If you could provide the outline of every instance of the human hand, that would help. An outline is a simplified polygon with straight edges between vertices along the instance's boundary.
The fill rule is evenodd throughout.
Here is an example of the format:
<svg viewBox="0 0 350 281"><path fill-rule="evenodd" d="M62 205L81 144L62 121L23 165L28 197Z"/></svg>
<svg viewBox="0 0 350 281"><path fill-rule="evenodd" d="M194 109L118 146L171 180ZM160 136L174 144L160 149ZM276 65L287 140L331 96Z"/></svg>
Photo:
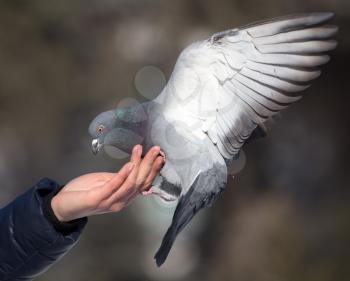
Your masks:
<svg viewBox="0 0 350 281"><path fill-rule="evenodd" d="M119 172L115 173L109 173L105 172L85 174L70 181L57 195L52 198L51 205L56 217L61 221L68 221L82 217L112 212L118 212L129 204L131 200L137 196L140 192L149 190L154 179L164 163L164 158L159 156L160 150L159 146L152 147L147 153L143 159L141 159L142 149L142 145L136 145L133 149L130 161L121 168Z"/></svg>

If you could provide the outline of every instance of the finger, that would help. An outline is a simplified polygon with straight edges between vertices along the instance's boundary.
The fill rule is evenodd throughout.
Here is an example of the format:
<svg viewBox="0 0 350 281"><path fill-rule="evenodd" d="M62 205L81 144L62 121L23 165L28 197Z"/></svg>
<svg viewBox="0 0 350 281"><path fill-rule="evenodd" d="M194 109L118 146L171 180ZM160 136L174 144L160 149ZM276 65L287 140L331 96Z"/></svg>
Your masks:
<svg viewBox="0 0 350 281"><path fill-rule="evenodd" d="M130 162L129 162L123 166L115 175L106 185L114 192L115 190L120 188L124 182L131 173L132 172L135 165L134 163Z"/></svg>
<svg viewBox="0 0 350 281"><path fill-rule="evenodd" d="M128 203L139 194L138 189L137 189L133 187L131 188L124 188L122 191L121 189L117 191L111 196L106 200L106 206L110 206L108 208L112 211L118 211L127 206Z"/></svg>
<svg viewBox="0 0 350 281"><path fill-rule="evenodd" d="M159 172L163 166L164 162L164 157L160 156L158 156L154 162L152 166L151 170L144 183L141 189L142 191L146 191L150 188L152 183Z"/></svg>
<svg viewBox="0 0 350 281"><path fill-rule="evenodd" d="M132 152L131 159L130 157L130 162L136 163L140 161L142 153L142 146L139 144L138 144L134 146Z"/></svg>
<svg viewBox="0 0 350 281"><path fill-rule="evenodd" d="M130 173L131 173L133 169L135 164L130 162L127 162L119 171L119 172L114 175L110 181L109 181L100 188L96 188L92 190L91 189L90 195L98 202L99 202L111 196L115 191L119 189L125 181Z"/></svg>
<svg viewBox="0 0 350 281"><path fill-rule="evenodd" d="M132 173L128 176L128 180L131 182L135 182L136 180L139 167L140 163L141 163L142 147L140 144L134 146L130 160L130 162L134 163L134 167Z"/></svg>
<svg viewBox="0 0 350 281"><path fill-rule="evenodd" d="M111 205L110 206L128 196L129 196L135 192L134 190L135 188L138 171L141 161L142 150L142 146L140 145L136 145L133 149L131 157L130 162L134 164L133 168L131 172L127 177L120 188L116 190L112 195L111 193L108 199L107 197L107 205Z"/></svg>
<svg viewBox="0 0 350 281"><path fill-rule="evenodd" d="M160 147L158 146L154 146L149 150L144 158L141 163L140 166L137 177L136 182L136 186L137 188L141 188L146 180L152 169L152 167L160 151Z"/></svg>
<svg viewBox="0 0 350 281"><path fill-rule="evenodd" d="M113 212L117 212L120 211L124 208L130 205L133 200L137 197L138 193L134 193L129 196L125 198L122 200L116 202L111 205L109 211Z"/></svg>
<svg viewBox="0 0 350 281"><path fill-rule="evenodd" d="M122 189L132 186L135 184L139 168L141 161L142 150L142 146L138 144L134 146L130 160L130 162L134 164L133 170L132 171L127 177L121 188Z"/></svg>
<svg viewBox="0 0 350 281"><path fill-rule="evenodd" d="M122 205L125 207L129 205L139 194L138 190L133 190L133 192L131 192L131 193L127 195L118 202L122 202Z"/></svg>
<svg viewBox="0 0 350 281"><path fill-rule="evenodd" d="M128 198L127 199L125 202L125 207L129 206L134 200L138 195L141 195L137 192L133 194L133 195Z"/></svg>

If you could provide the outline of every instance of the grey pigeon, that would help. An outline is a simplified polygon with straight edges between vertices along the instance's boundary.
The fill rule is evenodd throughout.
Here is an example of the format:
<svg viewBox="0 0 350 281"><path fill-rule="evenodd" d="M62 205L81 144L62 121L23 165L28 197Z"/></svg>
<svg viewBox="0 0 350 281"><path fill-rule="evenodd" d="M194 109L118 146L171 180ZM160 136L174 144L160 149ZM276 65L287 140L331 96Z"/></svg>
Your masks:
<svg viewBox="0 0 350 281"><path fill-rule="evenodd" d="M226 186L228 165L237 158L244 143L253 135L261 135L268 121L280 111L301 98L301 91L307 88L312 80L320 75L320 66L329 61L329 56L324 53L336 48L336 41L329 39L337 33L337 27L323 24L332 17L332 13L309 13L278 18L218 33L206 40L191 44L180 55L168 83L158 97L153 100L136 106L120 108L102 113L95 118L88 129L93 139L91 146L96 154L102 146L111 145L129 153L135 144L142 144L145 152L154 145L159 145L167 159L149 193L156 194L166 200L179 200L171 224L155 257L158 267L164 263L177 236L190 221L198 211L205 207L211 206Z"/></svg>

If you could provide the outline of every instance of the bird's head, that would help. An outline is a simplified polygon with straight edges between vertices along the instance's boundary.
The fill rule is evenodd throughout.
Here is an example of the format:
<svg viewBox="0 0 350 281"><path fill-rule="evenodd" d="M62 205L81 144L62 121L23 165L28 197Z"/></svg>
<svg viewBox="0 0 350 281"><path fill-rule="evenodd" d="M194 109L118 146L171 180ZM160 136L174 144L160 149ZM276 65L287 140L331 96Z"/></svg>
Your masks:
<svg viewBox="0 0 350 281"><path fill-rule="evenodd" d="M92 150L93 154L97 154L100 150L105 144L106 137L108 134L110 132L115 128L118 121L118 117L116 113L116 111L112 110L101 113L97 116L91 123L89 127L89 134L91 135L92 139Z"/></svg>
<svg viewBox="0 0 350 281"><path fill-rule="evenodd" d="M92 150L93 154L97 154L103 146L112 146L120 149L128 153L130 153L134 145L141 143L143 139L139 133L135 131L135 128L139 128L141 123L137 120L136 115L129 114L132 112L129 107L115 109L113 110L107 111L100 114L92 121L89 127L89 132L92 138Z"/></svg>

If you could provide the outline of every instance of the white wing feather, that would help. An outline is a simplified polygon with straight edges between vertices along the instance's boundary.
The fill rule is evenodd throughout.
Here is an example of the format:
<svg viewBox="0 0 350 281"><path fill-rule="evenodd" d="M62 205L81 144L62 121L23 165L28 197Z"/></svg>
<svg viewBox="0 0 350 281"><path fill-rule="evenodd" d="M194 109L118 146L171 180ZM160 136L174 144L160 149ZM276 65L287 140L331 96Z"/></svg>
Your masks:
<svg viewBox="0 0 350 281"><path fill-rule="evenodd" d="M168 119L182 121L189 125L195 123L200 125L193 129L193 133L199 137L208 136L218 148L223 157L230 159L235 156L256 127L281 110L302 97L299 92L309 87L308 83L320 75L319 67L327 62L330 58L323 53L336 47L336 41L329 39L337 33L337 28L333 26L321 25L332 17L332 13L312 13L303 15L291 16L218 33L205 41L195 43L186 48L181 54L177 62L173 73L165 89L155 101L162 104L164 114Z"/></svg>

